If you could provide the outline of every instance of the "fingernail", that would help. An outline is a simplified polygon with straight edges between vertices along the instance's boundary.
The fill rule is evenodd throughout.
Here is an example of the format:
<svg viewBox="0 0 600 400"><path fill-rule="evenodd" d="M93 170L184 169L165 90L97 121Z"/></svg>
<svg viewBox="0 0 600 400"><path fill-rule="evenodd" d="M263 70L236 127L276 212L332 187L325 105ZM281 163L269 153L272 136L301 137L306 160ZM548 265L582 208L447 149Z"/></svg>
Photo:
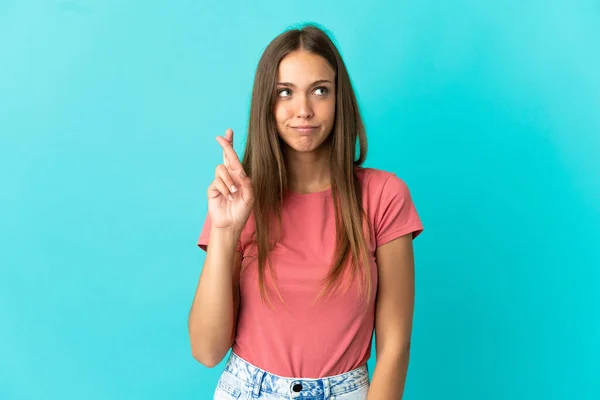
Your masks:
<svg viewBox="0 0 600 400"><path fill-rule="evenodd" d="M231 190L233 193L237 192L237 187L236 189L235 185L231 185Z"/></svg>
<svg viewBox="0 0 600 400"><path fill-rule="evenodd" d="M240 170L240 176L243 178L247 177L246 176L245 172L242 170Z"/></svg>
<svg viewBox="0 0 600 400"><path fill-rule="evenodd" d="M230 194L229 193L228 198L230 201L233 201L233 196Z"/></svg>

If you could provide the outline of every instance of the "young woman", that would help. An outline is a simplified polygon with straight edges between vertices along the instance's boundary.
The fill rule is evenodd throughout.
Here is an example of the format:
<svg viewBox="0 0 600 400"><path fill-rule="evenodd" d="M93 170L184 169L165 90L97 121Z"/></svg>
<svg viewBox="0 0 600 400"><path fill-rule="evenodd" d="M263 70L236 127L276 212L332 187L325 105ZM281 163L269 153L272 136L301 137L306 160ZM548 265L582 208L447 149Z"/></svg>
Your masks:
<svg viewBox="0 0 600 400"><path fill-rule="evenodd" d="M406 184L392 173L361 166L366 156L367 141L354 92L344 62L328 35L315 25L283 32L268 45L259 61L252 94L248 137L242 162L233 148L233 131L216 138L223 150L224 164L216 167L215 179L208 189L208 215L197 244L207 253L189 317L189 332L193 356L206 367L215 367L232 350L215 391L214 399L358 399L382 400L401 399L408 366L414 297L414 265L412 241L423 229ZM367 366L374 329L376 341L376 365L371 381Z"/></svg>

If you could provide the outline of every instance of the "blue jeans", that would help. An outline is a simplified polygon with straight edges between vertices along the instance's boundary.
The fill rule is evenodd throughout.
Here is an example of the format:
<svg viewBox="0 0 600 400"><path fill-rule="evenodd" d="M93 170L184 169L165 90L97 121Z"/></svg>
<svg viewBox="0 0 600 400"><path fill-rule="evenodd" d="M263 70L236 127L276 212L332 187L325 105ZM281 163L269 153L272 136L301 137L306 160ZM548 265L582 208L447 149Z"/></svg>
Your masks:
<svg viewBox="0 0 600 400"><path fill-rule="evenodd" d="M238 356L232 351L217 385L213 400L249 400L253 399L272 400L289 400L293 399L306 400L366 400L370 384L368 368L366 364L349 372L339 375L314 379L287 378L271 374L247 362Z"/></svg>

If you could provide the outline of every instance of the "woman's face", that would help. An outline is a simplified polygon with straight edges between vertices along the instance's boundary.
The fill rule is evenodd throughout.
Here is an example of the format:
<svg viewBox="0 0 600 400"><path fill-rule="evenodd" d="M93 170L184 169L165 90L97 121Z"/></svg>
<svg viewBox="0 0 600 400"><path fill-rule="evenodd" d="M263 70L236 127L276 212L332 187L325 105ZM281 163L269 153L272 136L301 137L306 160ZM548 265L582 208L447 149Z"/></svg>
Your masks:
<svg viewBox="0 0 600 400"><path fill-rule="evenodd" d="M289 54L281 60L278 71L277 94L274 112L279 135L287 146L287 150L299 152L311 152L320 147L330 134L334 123L336 102L335 72L326 59L318 55L303 50L299 50Z"/></svg>

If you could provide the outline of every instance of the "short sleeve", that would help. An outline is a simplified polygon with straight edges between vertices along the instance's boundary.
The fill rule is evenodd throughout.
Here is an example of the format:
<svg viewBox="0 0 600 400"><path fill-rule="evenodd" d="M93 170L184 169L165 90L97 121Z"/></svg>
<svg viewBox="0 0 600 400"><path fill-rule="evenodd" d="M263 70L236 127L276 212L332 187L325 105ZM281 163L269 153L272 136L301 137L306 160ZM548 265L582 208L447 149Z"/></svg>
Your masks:
<svg viewBox="0 0 600 400"><path fill-rule="evenodd" d="M394 174L390 174L383 184L375 218L375 228L376 246L378 247L397 238L412 232L414 240L423 230L423 226L411 197L409 189L405 182Z"/></svg>
<svg viewBox="0 0 600 400"><path fill-rule="evenodd" d="M206 251L208 247L211 228L211 224L210 217L207 212L205 221L197 244L202 250ZM240 239L235 249L239 252L242 252L243 248L241 238Z"/></svg>

